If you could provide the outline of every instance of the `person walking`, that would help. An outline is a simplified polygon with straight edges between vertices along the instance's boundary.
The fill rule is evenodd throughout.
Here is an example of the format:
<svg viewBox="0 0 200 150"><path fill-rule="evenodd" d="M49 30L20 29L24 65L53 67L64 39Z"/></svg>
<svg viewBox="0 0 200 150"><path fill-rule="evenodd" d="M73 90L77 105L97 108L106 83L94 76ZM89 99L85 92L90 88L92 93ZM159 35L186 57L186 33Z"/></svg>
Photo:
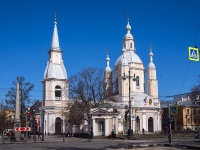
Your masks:
<svg viewBox="0 0 200 150"><path fill-rule="evenodd" d="M144 136L145 133L145 129L143 127L142 132Z"/></svg>

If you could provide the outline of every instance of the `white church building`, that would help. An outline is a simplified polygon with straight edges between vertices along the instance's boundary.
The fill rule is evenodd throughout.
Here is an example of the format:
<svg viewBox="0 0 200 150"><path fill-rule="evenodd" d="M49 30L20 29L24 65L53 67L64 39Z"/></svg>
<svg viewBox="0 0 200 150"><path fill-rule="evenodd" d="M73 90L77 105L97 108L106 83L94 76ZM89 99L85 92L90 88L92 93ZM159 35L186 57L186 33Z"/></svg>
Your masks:
<svg viewBox="0 0 200 150"><path fill-rule="evenodd" d="M131 27L128 22L126 28L126 33L123 39L122 48L122 55L118 58L112 71L109 65L110 58L107 53L106 63L107 65L105 69L105 100L95 108L91 109L91 125L94 136L108 136L114 130L116 134L125 132L128 130L129 122L125 120L124 116L129 106L129 99L131 103L131 127L134 132L141 132L144 127L146 132L154 132L161 131L161 113L160 102L158 98L158 81L156 77L156 68L153 62L153 57L152 48L150 45L150 51L149 55L150 61L146 70L142 61L136 53L134 39L131 33ZM44 126L44 132L52 134L65 132L65 125L63 112L67 110L65 108L68 101L68 82L66 70L62 58L62 51L60 47L59 42L56 17L55 16L51 48L48 53L49 57L44 75L44 79L42 80L43 88L43 96L41 122L41 126ZM146 80L145 78L145 71L148 75ZM147 91L144 90L146 86Z"/></svg>
<svg viewBox="0 0 200 150"><path fill-rule="evenodd" d="M91 110L92 120L92 124L94 136L102 135L107 136L114 130L117 134L121 133L125 133L128 129L130 125L135 133L141 133L143 128L148 133L154 132L161 131L161 117L162 115L160 106L160 102L158 98L158 81L156 77L156 68L153 62L153 57L152 48L150 45L150 54L149 52L150 61L146 70L142 61L136 53L134 38L131 34L131 27L128 19L128 23L126 27L126 34L123 39L122 48L122 54L117 60L114 67L114 70L112 71L109 65L110 58L107 53L106 63L107 65L105 69L105 98L104 102L97 107ZM129 107L129 100L130 98L131 116L131 123L125 120L125 112ZM148 77L145 82L145 71L147 71ZM145 91L145 83L147 86L147 91Z"/></svg>

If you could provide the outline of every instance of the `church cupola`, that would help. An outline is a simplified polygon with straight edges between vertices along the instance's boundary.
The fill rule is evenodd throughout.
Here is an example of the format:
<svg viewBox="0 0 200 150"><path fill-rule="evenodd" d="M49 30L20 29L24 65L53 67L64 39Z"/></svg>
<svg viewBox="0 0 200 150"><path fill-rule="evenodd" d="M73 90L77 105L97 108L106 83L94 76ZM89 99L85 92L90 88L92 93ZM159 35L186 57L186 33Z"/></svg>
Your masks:
<svg viewBox="0 0 200 150"><path fill-rule="evenodd" d="M106 67L104 73L104 98L106 98L110 96L110 94L111 96L113 92L112 83L112 71L109 65L109 63L110 59L108 55L108 50L107 52L106 63Z"/></svg>
<svg viewBox="0 0 200 150"><path fill-rule="evenodd" d="M123 46L126 50L130 50L131 51L135 50L134 45L134 39L131 33L130 34L131 27L129 23L129 18L128 21L126 28L127 33L126 34L124 37L123 42Z"/></svg>
<svg viewBox="0 0 200 150"><path fill-rule="evenodd" d="M149 55L150 61L148 66L148 70L156 70L156 68L153 62L153 59L152 46L150 42L150 50ZM153 77L148 77L150 78L154 78L155 80L156 76Z"/></svg>
<svg viewBox="0 0 200 150"><path fill-rule="evenodd" d="M110 59L108 55L108 50L107 52L106 63L106 67L105 71L108 72L112 71L109 65Z"/></svg>

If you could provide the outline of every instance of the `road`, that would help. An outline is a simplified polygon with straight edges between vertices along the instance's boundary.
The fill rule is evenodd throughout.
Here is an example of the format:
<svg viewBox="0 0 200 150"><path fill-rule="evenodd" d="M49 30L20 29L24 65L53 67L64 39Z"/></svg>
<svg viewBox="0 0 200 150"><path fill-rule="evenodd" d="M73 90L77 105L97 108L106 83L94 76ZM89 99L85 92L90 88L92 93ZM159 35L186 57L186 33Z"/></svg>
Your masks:
<svg viewBox="0 0 200 150"><path fill-rule="evenodd" d="M46 136L44 141L39 140L41 139L37 139L35 144L33 139L28 140L25 142L11 142L7 140L6 139L4 143L3 144L1 139L0 141L0 150L122 150L126 149L133 150L131 149L144 150L165 150L196 149L200 149L200 140L198 139L173 139L172 144L172 146L168 145L167 143L168 143L167 139L154 139L136 140L132 140L110 139L92 139L89 143L89 139L73 138L66 138L65 137L64 142L62 137L56 136Z"/></svg>

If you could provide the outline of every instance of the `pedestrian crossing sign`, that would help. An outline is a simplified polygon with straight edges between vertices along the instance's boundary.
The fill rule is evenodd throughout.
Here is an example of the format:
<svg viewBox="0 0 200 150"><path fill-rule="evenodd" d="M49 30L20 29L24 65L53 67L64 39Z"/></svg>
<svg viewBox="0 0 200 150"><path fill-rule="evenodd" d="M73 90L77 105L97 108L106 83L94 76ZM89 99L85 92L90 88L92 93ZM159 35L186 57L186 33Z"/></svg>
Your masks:
<svg viewBox="0 0 200 150"><path fill-rule="evenodd" d="M190 47L188 47L189 56L189 60L195 61L199 61L199 53L198 48Z"/></svg>

